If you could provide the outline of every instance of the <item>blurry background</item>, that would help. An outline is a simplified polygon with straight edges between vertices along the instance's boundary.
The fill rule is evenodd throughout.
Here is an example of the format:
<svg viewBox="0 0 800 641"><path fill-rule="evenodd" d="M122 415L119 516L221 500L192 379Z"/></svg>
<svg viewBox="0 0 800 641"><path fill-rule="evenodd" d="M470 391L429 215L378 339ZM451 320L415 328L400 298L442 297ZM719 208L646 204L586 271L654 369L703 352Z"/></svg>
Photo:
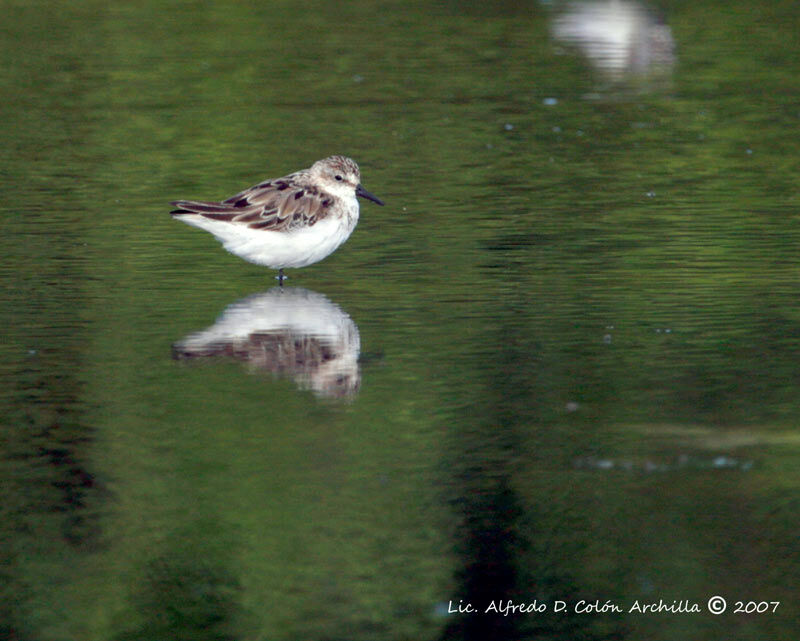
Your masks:
<svg viewBox="0 0 800 641"><path fill-rule="evenodd" d="M800 142L800 9L795 1L749 2L260 2L50 2L1 0L0 55L0 294L2 298L0 637L13 640L298 639L787 639L797 632L797 556L800 355L798 173ZM360 163L364 185L388 204L362 203L361 222L348 243L326 261L290 274L286 292L275 291L274 273L227 254L211 236L169 219L170 199L219 199L334 153L350 155ZM448 602L508 601L696 602L701 614L448 614ZM775 613L732 614L736 601L781 601ZM705 604L713 594L728 598L729 612L712 617Z"/></svg>

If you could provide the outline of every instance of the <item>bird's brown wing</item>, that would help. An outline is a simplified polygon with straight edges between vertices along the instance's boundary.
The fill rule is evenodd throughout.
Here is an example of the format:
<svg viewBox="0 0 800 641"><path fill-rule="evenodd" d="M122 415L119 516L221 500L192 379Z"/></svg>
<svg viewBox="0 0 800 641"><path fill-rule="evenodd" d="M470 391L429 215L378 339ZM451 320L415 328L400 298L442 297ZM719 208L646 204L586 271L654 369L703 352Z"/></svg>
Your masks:
<svg viewBox="0 0 800 641"><path fill-rule="evenodd" d="M303 184L292 176L263 182L221 202L177 201L172 202L178 209L172 211L172 215L193 214L238 225L246 225L251 228L273 231L286 231L307 226L311 226L328 215L333 197L315 187Z"/></svg>

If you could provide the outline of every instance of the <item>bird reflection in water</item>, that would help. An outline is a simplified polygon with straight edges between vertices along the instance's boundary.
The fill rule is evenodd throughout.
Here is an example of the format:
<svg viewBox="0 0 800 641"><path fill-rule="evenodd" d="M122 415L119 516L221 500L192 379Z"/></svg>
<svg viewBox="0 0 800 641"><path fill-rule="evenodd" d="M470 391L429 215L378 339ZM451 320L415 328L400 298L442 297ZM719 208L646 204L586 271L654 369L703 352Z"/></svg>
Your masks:
<svg viewBox="0 0 800 641"><path fill-rule="evenodd" d="M321 294L301 288L282 288L276 287L264 293L253 295L229 305L212 327L189 335L173 345L173 357L178 360L195 360L220 357L246 362L252 371L269 372L277 376L291 377L301 389L309 389L321 397L348 399L354 397L360 387L360 371L359 367L360 339L357 326L344 311Z"/></svg>
<svg viewBox="0 0 800 641"><path fill-rule="evenodd" d="M674 64L675 59L673 35L670 28L641 3L623 0L588 0L579 2L568 2L564 10L553 21L552 30L553 38L564 43L576 46L596 68L612 79L621 79L626 76L657 74L669 71Z"/></svg>

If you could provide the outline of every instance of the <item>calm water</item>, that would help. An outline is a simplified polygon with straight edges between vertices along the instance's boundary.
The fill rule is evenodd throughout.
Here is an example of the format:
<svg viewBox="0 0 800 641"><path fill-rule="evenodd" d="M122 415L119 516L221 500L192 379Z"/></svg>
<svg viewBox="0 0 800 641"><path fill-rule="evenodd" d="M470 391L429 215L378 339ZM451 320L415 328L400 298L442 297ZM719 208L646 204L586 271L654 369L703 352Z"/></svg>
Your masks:
<svg viewBox="0 0 800 641"><path fill-rule="evenodd" d="M800 168L800 11L796 2L415 3L60 3L6 1L0 42L1 244L2 502L0 637L14 640L307 639L790 639L800 630L798 596L800 284L798 172ZM170 219L168 201L181 197L216 199L336 152L357 158L365 186L388 203L383 209L365 201L354 237L327 261L289 274L288 286L277 290L272 272L229 256L212 237ZM542 612L485 612L509 601L546 607ZM659 603L701 612L629 612L632 605ZM767 613L734 613L737 603L769 603ZM725 614L710 614L707 602L716 594L728 600ZM576 613L582 601L606 611Z"/></svg>

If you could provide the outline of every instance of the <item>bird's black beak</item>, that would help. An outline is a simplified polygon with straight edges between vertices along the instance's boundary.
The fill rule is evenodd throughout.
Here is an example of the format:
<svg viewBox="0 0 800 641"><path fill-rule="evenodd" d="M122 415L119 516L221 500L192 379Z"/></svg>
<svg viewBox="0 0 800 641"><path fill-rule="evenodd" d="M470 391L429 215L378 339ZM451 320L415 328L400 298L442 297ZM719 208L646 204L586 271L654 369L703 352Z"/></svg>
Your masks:
<svg viewBox="0 0 800 641"><path fill-rule="evenodd" d="M356 196L362 197L372 201L382 206L384 205L384 202L363 188L361 184L358 184L356 188Z"/></svg>

